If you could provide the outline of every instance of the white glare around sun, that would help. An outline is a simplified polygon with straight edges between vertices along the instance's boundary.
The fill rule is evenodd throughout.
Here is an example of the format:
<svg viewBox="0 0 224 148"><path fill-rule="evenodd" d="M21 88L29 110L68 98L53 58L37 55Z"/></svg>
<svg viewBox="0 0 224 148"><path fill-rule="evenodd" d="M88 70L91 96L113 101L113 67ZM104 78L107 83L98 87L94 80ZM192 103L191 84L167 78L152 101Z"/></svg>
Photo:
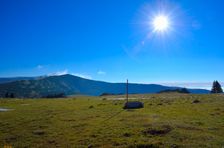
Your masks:
<svg viewBox="0 0 224 148"><path fill-rule="evenodd" d="M161 32L166 31L169 27L169 23L170 25L168 17L161 15L157 16L153 19L153 27L155 31L157 31Z"/></svg>

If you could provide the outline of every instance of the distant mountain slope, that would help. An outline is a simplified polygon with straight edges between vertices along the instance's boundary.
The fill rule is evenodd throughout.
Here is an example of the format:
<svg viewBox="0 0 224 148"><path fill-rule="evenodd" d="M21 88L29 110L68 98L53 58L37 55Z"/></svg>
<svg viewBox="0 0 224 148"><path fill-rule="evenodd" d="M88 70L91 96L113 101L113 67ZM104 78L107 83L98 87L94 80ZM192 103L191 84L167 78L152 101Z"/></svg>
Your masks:
<svg viewBox="0 0 224 148"><path fill-rule="evenodd" d="M39 77L13 77L11 78L0 78L0 84L12 82L16 81L25 80L33 80Z"/></svg>
<svg viewBox="0 0 224 148"><path fill-rule="evenodd" d="M26 80L16 81L8 83L0 84L0 97L4 97L6 93L13 93L15 97L41 97L49 95L61 93L65 93L67 95L75 94L92 95L100 95L104 93L119 94L124 94L126 89L126 84L124 83L110 83L86 79L71 75L63 75L61 76L52 76L31 80ZM169 87L160 85L152 84L129 84L129 93L133 94L142 93L140 94L149 93L155 93L159 92L163 90L172 89L176 89L179 87ZM199 93L208 93L208 91L206 90L193 89L189 89L190 92Z"/></svg>

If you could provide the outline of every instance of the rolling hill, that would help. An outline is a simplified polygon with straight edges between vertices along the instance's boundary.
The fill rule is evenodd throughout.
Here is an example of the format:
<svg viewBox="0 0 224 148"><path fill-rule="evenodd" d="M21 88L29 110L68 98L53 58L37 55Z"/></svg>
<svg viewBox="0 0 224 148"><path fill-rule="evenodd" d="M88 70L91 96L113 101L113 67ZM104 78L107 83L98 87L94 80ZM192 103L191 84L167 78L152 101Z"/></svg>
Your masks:
<svg viewBox="0 0 224 148"><path fill-rule="evenodd" d="M44 97L48 95L52 95L56 94L63 93L67 95L91 95L96 96L100 95L104 93L117 94L124 94L126 89L126 83L109 83L100 81L90 80L71 75L67 74L67 75L56 76L40 77L37 79L32 79L15 81L7 83L0 84L0 97L5 97L5 93L13 93L15 97L22 98L35 98ZM137 94L156 93L164 90L171 89L169 90L180 88L178 87L171 87L154 84L129 84L129 94ZM210 92L208 90L198 89L187 89L192 93L197 93L201 94Z"/></svg>

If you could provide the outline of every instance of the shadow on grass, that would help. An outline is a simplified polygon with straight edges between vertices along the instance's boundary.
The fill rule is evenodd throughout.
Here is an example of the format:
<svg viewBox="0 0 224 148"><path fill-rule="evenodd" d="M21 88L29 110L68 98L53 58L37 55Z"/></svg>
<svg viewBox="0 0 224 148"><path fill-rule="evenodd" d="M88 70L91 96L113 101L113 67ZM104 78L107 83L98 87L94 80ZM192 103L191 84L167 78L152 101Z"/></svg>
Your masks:
<svg viewBox="0 0 224 148"><path fill-rule="evenodd" d="M101 122L103 123L108 121L122 113L122 112L126 110L122 110L118 112L108 118Z"/></svg>

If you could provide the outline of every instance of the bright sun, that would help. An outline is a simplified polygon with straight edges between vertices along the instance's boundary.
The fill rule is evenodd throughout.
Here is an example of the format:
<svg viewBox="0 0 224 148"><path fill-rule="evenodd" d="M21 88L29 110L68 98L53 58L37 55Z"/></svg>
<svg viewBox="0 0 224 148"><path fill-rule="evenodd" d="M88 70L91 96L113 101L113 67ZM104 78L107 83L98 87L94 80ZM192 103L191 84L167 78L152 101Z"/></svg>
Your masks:
<svg viewBox="0 0 224 148"><path fill-rule="evenodd" d="M155 31L162 32L166 31L169 27L170 24L169 21L168 17L167 17L163 15L159 15L154 18L152 24L153 22L153 27Z"/></svg>

